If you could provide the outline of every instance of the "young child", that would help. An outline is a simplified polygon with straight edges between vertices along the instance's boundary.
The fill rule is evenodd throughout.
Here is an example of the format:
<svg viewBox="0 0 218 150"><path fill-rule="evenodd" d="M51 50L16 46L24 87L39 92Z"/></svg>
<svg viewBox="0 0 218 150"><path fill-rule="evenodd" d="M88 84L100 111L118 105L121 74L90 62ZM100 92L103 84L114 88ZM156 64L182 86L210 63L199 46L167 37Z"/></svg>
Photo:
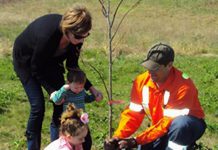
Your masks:
<svg viewBox="0 0 218 150"><path fill-rule="evenodd" d="M85 103L89 103L95 101L99 101L101 100L101 96L100 95L96 97L94 95L90 95L86 93L84 87L86 80L86 75L82 70L78 69L76 70L72 70L67 73L67 84L63 85L59 90L52 93L50 98L54 103L58 105L63 104L63 110L65 110L68 103L72 103L77 107L75 108L80 108L84 110L85 112ZM92 141L91 136L89 130L85 140L85 143L83 143L83 148L86 150L91 150Z"/></svg>
<svg viewBox="0 0 218 150"><path fill-rule="evenodd" d="M95 101L100 101L101 99L101 97L96 97L93 95L91 95L87 94L84 88L84 87L86 80L86 75L82 70L78 69L74 70L72 70L67 73L67 84L63 85L59 90L52 93L50 97L50 98L54 103L58 105L63 104L63 110L65 110L68 103L74 103L74 105L78 108L82 108L84 111L85 109L85 103L89 103Z"/></svg>
<svg viewBox="0 0 218 150"><path fill-rule="evenodd" d="M59 139L56 140L49 144L44 150L83 150L82 144L85 140L85 138L88 132L88 128L87 124L89 120L88 119L88 115L87 113L83 113L83 110L81 109L76 109L76 107L72 104L68 104L65 111L63 113L61 117L61 121L60 134Z"/></svg>

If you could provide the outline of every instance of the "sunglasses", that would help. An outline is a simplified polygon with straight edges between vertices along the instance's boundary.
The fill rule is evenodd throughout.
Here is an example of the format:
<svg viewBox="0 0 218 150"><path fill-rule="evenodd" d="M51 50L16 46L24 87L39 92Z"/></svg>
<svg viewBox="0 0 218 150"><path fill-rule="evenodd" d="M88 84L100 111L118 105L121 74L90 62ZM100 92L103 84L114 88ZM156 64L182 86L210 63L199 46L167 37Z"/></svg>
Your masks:
<svg viewBox="0 0 218 150"><path fill-rule="evenodd" d="M72 33L75 39L80 40L86 38L91 34L89 33L85 36L77 35Z"/></svg>

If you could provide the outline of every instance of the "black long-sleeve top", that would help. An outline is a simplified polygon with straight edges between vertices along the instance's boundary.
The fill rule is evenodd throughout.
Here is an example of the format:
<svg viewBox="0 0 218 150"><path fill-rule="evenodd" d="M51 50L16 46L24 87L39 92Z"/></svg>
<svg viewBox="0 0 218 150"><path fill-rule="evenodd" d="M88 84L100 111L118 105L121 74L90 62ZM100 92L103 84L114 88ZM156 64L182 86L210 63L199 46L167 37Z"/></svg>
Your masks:
<svg viewBox="0 0 218 150"><path fill-rule="evenodd" d="M16 39L14 44L13 53L13 60L14 68L20 78L22 82L28 81L29 77L32 76L36 78L46 90L49 94L54 91L54 87L51 86L47 80L46 74L49 73L46 71L52 71L55 73L64 73L65 71L63 63L66 59L66 67L67 69L71 68L75 68L79 67L78 62L81 46L82 48L82 43L77 45L70 44L64 49L59 51L59 55L56 55L59 45L61 39L63 35L60 29L60 23L62 16L58 14L50 14L41 17L32 22ZM92 86L88 79L85 85L85 88L88 89Z"/></svg>

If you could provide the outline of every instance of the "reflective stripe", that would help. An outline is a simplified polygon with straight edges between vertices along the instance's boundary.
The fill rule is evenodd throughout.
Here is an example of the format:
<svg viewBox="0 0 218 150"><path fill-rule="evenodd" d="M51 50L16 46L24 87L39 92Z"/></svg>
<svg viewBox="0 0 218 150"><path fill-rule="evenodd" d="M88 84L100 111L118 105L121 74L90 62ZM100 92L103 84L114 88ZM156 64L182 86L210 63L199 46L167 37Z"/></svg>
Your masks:
<svg viewBox="0 0 218 150"><path fill-rule="evenodd" d="M142 105L144 109L145 113L149 120L151 120L151 117L149 109L149 87L145 86L144 85L142 92Z"/></svg>
<svg viewBox="0 0 218 150"><path fill-rule="evenodd" d="M187 146L183 145L180 145L172 141L169 141L168 143L168 147L172 149L173 150L187 150Z"/></svg>
<svg viewBox="0 0 218 150"><path fill-rule="evenodd" d="M142 105L147 108L150 108L148 107L149 101L149 88L146 86L144 86L142 92L142 96L143 100ZM166 105L168 103L170 95L170 92L169 91L165 91L164 94L164 105Z"/></svg>
<svg viewBox="0 0 218 150"><path fill-rule="evenodd" d="M142 92L142 104L146 110L147 109L149 108L148 103L149 105L149 88L146 86L144 86Z"/></svg>
<svg viewBox="0 0 218 150"><path fill-rule="evenodd" d="M170 93L169 91L165 91L164 94L164 105L167 105L168 101L169 101Z"/></svg>
<svg viewBox="0 0 218 150"><path fill-rule="evenodd" d="M130 101L129 109L133 111L138 112L142 111L143 109L142 105L131 102Z"/></svg>
<svg viewBox="0 0 218 150"><path fill-rule="evenodd" d="M141 150L141 145L138 145L137 148L137 150Z"/></svg>
<svg viewBox="0 0 218 150"><path fill-rule="evenodd" d="M188 115L190 110L187 108L183 109L164 109L164 116L173 117L173 118L179 116L184 115L182 116L187 115Z"/></svg>

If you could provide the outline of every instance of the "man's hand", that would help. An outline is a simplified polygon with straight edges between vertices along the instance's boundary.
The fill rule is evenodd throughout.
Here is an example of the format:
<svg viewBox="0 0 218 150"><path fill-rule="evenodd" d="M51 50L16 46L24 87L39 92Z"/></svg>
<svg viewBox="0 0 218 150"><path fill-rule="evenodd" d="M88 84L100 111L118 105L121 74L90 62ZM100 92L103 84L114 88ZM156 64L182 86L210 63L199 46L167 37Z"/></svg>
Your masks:
<svg viewBox="0 0 218 150"><path fill-rule="evenodd" d="M105 140L104 145L104 150L119 150L119 143L118 145L119 139L117 138L110 138L112 139Z"/></svg>
<svg viewBox="0 0 218 150"><path fill-rule="evenodd" d="M118 142L119 146L120 149L127 148L133 148L137 147L137 143L135 139L134 138L130 138L128 139L123 139Z"/></svg>

